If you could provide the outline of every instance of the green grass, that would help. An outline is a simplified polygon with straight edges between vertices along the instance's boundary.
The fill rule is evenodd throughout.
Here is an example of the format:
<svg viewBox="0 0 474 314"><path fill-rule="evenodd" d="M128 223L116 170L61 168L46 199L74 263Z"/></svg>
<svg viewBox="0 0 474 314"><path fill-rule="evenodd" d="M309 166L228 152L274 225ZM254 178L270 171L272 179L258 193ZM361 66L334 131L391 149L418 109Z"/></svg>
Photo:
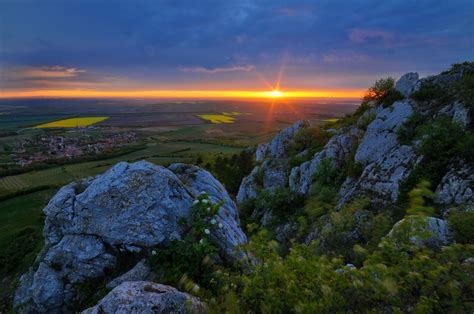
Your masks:
<svg viewBox="0 0 474 314"><path fill-rule="evenodd" d="M20 196L0 202L0 251L2 251L16 233L25 228L30 227L35 229L42 230L43 226L42 210L56 190L53 189L36 192L26 195Z"/></svg>

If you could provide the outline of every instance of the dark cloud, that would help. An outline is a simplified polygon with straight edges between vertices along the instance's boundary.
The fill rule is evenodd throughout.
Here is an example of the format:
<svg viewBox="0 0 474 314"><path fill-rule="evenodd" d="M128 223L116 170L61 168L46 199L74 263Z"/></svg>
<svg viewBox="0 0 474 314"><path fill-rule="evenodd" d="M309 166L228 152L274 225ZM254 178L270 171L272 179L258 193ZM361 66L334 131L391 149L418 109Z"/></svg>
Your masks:
<svg viewBox="0 0 474 314"><path fill-rule="evenodd" d="M367 86L366 80L385 74L394 74L415 70L424 74L437 72L452 63L472 59L474 50L474 0L441 1L435 0L403 1L392 0L382 1L375 0L339 1L327 0L313 1L247 0L235 1L201 0L177 1L127 0L119 1L84 0L80 1L66 0L5 0L0 2L0 68L24 66L37 67L56 65L66 68L84 69L91 73L99 72L145 82L189 82L202 80L200 74L210 74L217 79L219 75L227 79L232 75L238 77L252 71L257 71L270 76L278 72L280 65L285 64L288 70L286 77L295 85L312 80L323 82L324 75L353 77L352 86Z"/></svg>

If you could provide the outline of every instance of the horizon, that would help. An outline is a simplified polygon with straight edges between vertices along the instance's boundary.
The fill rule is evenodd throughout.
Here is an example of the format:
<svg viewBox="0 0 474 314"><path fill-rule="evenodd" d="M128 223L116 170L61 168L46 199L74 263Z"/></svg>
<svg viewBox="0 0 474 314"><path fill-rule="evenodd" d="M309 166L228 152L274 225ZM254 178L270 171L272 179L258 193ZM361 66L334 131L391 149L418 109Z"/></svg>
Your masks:
<svg viewBox="0 0 474 314"><path fill-rule="evenodd" d="M417 72L422 76L433 75L455 63L472 59L474 31L474 3L462 0L452 3L426 1L411 3L392 2L382 5L375 1L362 1L357 3L268 1L217 2L213 1L184 1L179 3L118 1L113 5L99 1L72 2L48 0L37 6L31 1L5 1L0 4L0 98L54 97L65 98L98 98L225 99L276 99L361 98L365 90L378 78L391 76L397 78L407 72Z"/></svg>

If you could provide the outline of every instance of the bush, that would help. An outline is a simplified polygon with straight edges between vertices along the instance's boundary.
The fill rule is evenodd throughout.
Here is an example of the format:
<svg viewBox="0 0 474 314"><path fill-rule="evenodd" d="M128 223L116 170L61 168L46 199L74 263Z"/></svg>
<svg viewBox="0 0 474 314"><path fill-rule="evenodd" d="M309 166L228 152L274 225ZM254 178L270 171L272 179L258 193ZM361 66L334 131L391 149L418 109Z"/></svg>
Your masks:
<svg viewBox="0 0 474 314"><path fill-rule="evenodd" d="M291 214L295 213L295 211L303 206L304 202L304 197L291 191L287 188L280 187L272 191L268 190L264 190L260 191L255 200L255 208L258 212L262 213L265 211L269 211L273 213L276 217L274 218L282 218L286 217Z"/></svg>
<svg viewBox="0 0 474 314"><path fill-rule="evenodd" d="M443 96L443 92L441 88L430 83L425 83L421 85L421 86L418 90L412 93L411 98L418 101L428 101L441 98Z"/></svg>
<svg viewBox="0 0 474 314"><path fill-rule="evenodd" d="M474 244L474 212L470 211L471 212L458 212L450 214L448 218L449 224L453 232L454 238L457 242L465 244Z"/></svg>
<svg viewBox="0 0 474 314"><path fill-rule="evenodd" d="M403 145L410 145L416 135L418 128L422 125L427 123L426 117L417 112L415 112L404 122L397 132L399 142Z"/></svg>
<svg viewBox="0 0 474 314"><path fill-rule="evenodd" d="M197 199L192 207L189 220L184 219L181 223L188 230L182 240L175 240L166 248L160 250L156 249L152 251L152 256L148 259L148 263L155 272L161 275L160 282L172 285L184 290L196 293L200 291L200 287L210 290L216 289L216 283L213 279L213 274L215 266L213 262L218 251L216 246L211 239L211 230L222 227L215 217L219 210L222 203L215 204L211 204L207 194L202 194Z"/></svg>
<svg viewBox="0 0 474 314"><path fill-rule="evenodd" d="M298 131L294 136L292 140L288 146L289 155L293 156L305 150L309 150L309 156L311 156L315 153L323 148L325 144L329 141L330 135L327 131L319 127L312 127L310 128L303 128Z"/></svg>
<svg viewBox="0 0 474 314"><path fill-rule="evenodd" d="M364 96L364 101L371 102L369 101L374 101L378 104L382 104L386 107L392 105L395 101L400 100L404 98L402 94L395 89L395 80L391 77L383 78L376 81L373 86L369 88Z"/></svg>
<svg viewBox="0 0 474 314"><path fill-rule="evenodd" d="M11 272L17 270L20 266L24 264L25 258L28 256L33 257L41 245L42 236L40 230L29 227L20 231L14 235L9 243L0 254L0 275L6 275Z"/></svg>

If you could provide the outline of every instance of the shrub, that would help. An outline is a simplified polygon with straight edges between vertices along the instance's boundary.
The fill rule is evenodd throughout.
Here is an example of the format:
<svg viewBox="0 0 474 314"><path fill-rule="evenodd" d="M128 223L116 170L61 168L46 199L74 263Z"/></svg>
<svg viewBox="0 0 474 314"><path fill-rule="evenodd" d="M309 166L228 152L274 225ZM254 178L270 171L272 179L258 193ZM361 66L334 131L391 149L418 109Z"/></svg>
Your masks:
<svg viewBox="0 0 474 314"><path fill-rule="evenodd" d="M283 218L293 213L298 209L302 207L304 203L304 198L300 195L292 192L287 188L280 187L272 191L268 190L264 190L260 191L255 200L255 207L258 212L271 211L277 218Z"/></svg>
<svg viewBox="0 0 474 314"><path fill-rule="evenodd" d="M182 289L196 293L200 290L200 286L211 290L216 288L216 283L213 279L214 263L217 248L211 239L211 230L222 227L215 217L219 210L222 203L212 204L206 194L200 194L192 208L189 220L184 219L181 223L184 228L188 229L184 237L180 240L175 240L170 243L169 247L160 250L156 249L152 251L152 256L148 259L148 263L153 270L161 275L160 281L165 284L170 284Z"/></svg>
<svg viewBox="0 0 474 314"><path fill-rule="evenodd" d="M9 273L18 269L24 263L26 255L27 256L35 254L41 244L42 237L40 230L33 228L29 227L20 231L14 235L9 243L3 250L0 254L0 274L5 275Z"/></svg>
<svg viewBox="0 0 474 314"><path fill-rule="evenodd" d="M443 92L441 88L430 83L425 83L421 85L421 86L418 90L412 93L411 98L412 98L418 101L428 101L441 98L443 96Z"/></svg>
<svg viewBox="0 0 474 314"><path fill-rule="evenodd" d="M407 215L430 216L434 216L434 208L430 206L425 206L426 199L432 199L434 193L430 189L430 184L427 180L423 180L413 189L408 193L409 199L409 205L407 209Z"/></svg>
<svg viewBox="0 0 474 314"><path fill-rule="evenodd" d="M292 140L288 146L289 155L294 156L299 153L305 150L309 150L309 157L315 153L323 148L325 144L329 141L330 135L327 131L319 127L312 127L310 128L303 128L298 131L294 136Z"/></svg>
<svg viewBox="0 0 474 314"><path fill-rule="evenodd" d="M457 242L465 244L474 244L474 212L470 211L471 212L458 212L450 214L448 218L449 224L453 232L454 238Z"/></svg>
<svg viewBox="0 0 474 314"><path fill-rule="evenodd" d="M382 104L386 107L392 105L395 101L400 100L404 98L402 94L395 89L395 80L391 77L383 78L376 81L373 86L369 88L364 96L364 101L371 102L369 101L374 101L378 104Z"/></svg>
<svg viewBox="0 0 474 314"><path fill-rule="evenodd" d="M399 142L403 145L408 145L412 142L416 135L417 130L421 125L426 124L426 117L417 112L415 112L404 122L397 132Z"/></svg>

